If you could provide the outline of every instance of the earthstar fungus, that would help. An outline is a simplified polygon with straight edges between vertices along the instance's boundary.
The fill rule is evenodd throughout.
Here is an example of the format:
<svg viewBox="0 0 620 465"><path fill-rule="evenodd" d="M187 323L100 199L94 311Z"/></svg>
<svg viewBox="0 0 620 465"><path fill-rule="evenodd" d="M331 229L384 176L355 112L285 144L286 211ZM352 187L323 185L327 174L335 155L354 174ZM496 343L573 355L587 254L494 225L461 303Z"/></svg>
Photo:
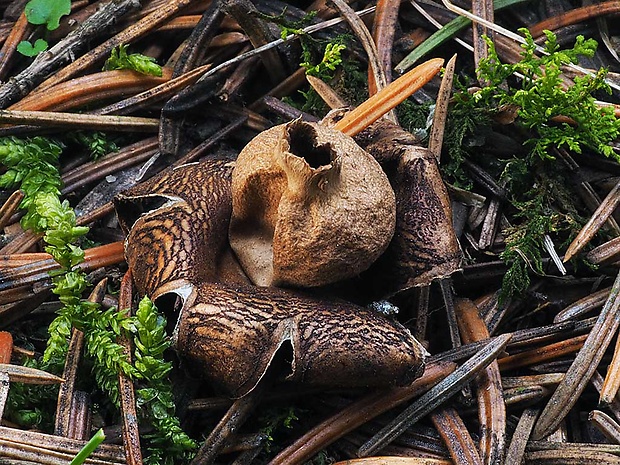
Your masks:
<svg viewBox="0 0 620 465"><path fill-rule="evenodd" d="M139 293L149 295L176 325L173 335L173 348L206 378L232 397L241 397L252 391L276 360L280 376L293 381L326 386L368 386L408 384L422 373L425 351L405 327L390 318L354 304L268 286L319 287L358 275L373 265L390 244L397 222L397 195L380 164L384 161L372 151L394 133L402 139L404 131L376 124L376 137L364 136L369 153L349 136L327 125L294 121L263 131L242 150L236 161L214 158L170 169L116 197L115 204L121 226L126 233L125 255ZM441 60L432 60L407 76L420 87L439 70ZM395 153L388 152L388 165L397 159L397 174L399 164L420 164L415 156L397 158L403 147L398 147ZM362 120L352 111L350 121L375 121L381 114L366 104ZM375 96L385 106L385 94L401 101L403 97L390 86ZM429 174L427 169L414 170L418 184ZM362 129L356 122L344 132L354 135ZM417 154L413 141L406 140L407 153ZM439 200L439 211L450 212ZM407 87L400 78L393 85ZM411 182L407 175L401 175L403 182Z"/></svg>
<svg viewBox="0 0 620 465"><path fill-rule="evenodd" d="M401 324L364 308L340 301L314 298L287 290L243 284L243 275L221 270L233 268L227 258L228 245L226 239L230 215L230 162L223 160L207 160L167 171L150 181L119 196L117 202L120 224L127 229L126 256L139 292L150 296L169 313L178 310L178 321L173 337L175 349L208 379L232 396L239 397L251 391L265 373L280 348L292 352L292 361L286 375L288 379L320 385L359 386L407 383L419 375L423 365L424 349ZM170 296L177 304L171 305Z"/></svg>

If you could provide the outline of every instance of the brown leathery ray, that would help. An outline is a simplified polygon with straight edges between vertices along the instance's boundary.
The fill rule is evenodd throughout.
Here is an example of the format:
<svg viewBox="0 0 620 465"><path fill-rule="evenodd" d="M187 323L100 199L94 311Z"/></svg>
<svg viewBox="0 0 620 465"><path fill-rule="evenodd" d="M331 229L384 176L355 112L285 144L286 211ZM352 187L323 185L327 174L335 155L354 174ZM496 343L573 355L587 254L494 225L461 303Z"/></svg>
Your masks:
<svg viewBox="0 0 620 465"><path fill-rule="evenodd" d="M461 267L462 253L452 225L452 211L449 196L441 176L436 158L424 147L416 137L399 126L385 119L381 119L371 125L355 137L356 142L377 160L387 174L396 196L396 223L394 235L386 251L371 267L364 276L381 297L386 297L413 287L429 285L432 280L450 275ZM345 114L347 110L334 110L321 123L331 127Z"/></svg>
<svg viewBox="0 0 620 465"><path fill-rule="evenodd" d="M239 154L232 176L233 209L229 237L231 245L243 268L254 284L303 287L314 287L334 283L356 275L365 270L384 252L394 232L395 220L395 197L386 175L376 161L349 137L340 132L318 124L296 120L269 129L256 136Z"/></svg>
<svg viewBox="0 0 620 465"><path fill-rule="evenodd" d="M139 292L154 299L171 290L179 292L191 282L227 280L234 282L248 282L228 245L227 236L231 210L231 197L230 186L233 161L229 159L208 159L199 163L193 163L166 170L153 178L115 197L115 205L120 226L128 234L125 243L125 256L134 277L134 282Z"/></svg>
<svg viewBox="0 0 620 465"><path fill-rule="evenodd" d="M172 338L175 350L206 378L234 397L244 396L255 387L267 370L279 351L291 357L289 366L281 373L287 380L320 386L349 387L404 385L418 377L423 372L424 349L402 325L378 313L343 301L323 300L306 296L287 290L247 285L231 285L212 283L200 283L185 302Z"/></svg>

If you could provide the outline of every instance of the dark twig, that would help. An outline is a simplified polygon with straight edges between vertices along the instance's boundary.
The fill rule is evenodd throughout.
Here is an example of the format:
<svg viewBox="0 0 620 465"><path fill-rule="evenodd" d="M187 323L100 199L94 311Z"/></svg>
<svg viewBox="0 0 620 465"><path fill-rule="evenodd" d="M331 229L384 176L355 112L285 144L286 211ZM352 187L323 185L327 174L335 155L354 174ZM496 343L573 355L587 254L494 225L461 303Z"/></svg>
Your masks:
<svg viewBox="0 0 620 465"><path fill-rule="evenodd" d="M202 58L209 44L215 35L223 17L223 13L220 7L220 2L214 0L201 17L198 23L188 38L181 54L175 65L172 77L177 77L195 68ZM178 155L180 132L181 128L179 122L164 115L162 115L159 136L161 154L171 154L174 158Z"/></svg>
<svg viewBox="0 0 620 465"><path fill-rule="evenodd" d="M222 6L225 12L234 18L239 24L250 40L255 49L257 49L270 43L274 38L264 20L257 15L257 10L253 3L248 0L222 0ZM270 49L259 55L264 65L266 71L269 75L274 83L278 83L287 76L281 59L275 49Z"/></svg>

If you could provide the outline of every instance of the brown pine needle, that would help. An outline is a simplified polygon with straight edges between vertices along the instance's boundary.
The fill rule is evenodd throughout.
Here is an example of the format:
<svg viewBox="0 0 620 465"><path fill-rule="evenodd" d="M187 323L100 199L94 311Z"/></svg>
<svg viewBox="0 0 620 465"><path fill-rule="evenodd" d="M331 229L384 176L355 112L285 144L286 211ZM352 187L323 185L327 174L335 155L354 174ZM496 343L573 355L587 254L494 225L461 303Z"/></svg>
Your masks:
<svg viewBox="0 0 620 465"><path fill-rule="evenodd" d="M4 331L0 331L0 364L6 364L10 363L11 356L13 351L13 339L11 333Z"/></svg>
<svg viewBox="0 0 620 465"><path fill-rule="evenodd" d="M616 1L607 1L572 9L562 13L554 15L528 28L534 39L543 36L545 30L554 30L601 16L612 16L620 13L620 2Z"/></svg>
<svg viewBox="0 0 620 465"><path fill-rule="evenodd" d="M32 27L27 20L25 13L22 13L12 27L11 31L0 50L0 80L6 80L7 74L12 64L12 58L17 50L18 43L21 42Z"/></svg>
<svg viewBox="0 0 620 465"><path fill-rule="evenodd" d="M41 279L49 279L49 272L59 269L60 265L48 253L24 253L18 254L0 255L0 262L3 266L2 279L0 282L0 290L5 290L18 285L31 284ZM84 256L84 261L77 266L82 270L88 272L102 267L109 266L124 262L124 245L122 241L119 241L95 247L86 250ZM16 266L5 266L5 263L9 263L14 261L16 262Z"/></svg>
<svg viewBox="0 0 620 465"><path fill-rule="evenodd" d="M557 314L554 318L554 323L558 323L577 319L583 315L603 305L608 298L611 288L611 286L592 293L587 296L572 303Z"/></svg>
<svg viewBox="0 0 620 465"><path fill-rule="evenodd" d="M430 415L431 420L442 438L446 446L455 465L481 465L484 463L481 458L474 442L458 412L452 407L442 408L437 410Z"/></svg>
<svg viewBox="0 0 620 465"><path fill-rule="evenodd" d="M0 449L8 453L3 458L10 454L14 459L29 462L52 464L68 463L83 447L86 441L60 437L53 435L0 426ZM121 448L115 445L107 444L101 444L91 455L92 462L103 465L124 464L125 458Z"/></svg>
<svg viewBox="0 0 620 465"><path fill-rule="evenodd" d="M620 387L620 339L617 339L613 357L606 374L600 393L600 403L609 404L613 402Z"/></svg>
<svg viewBox="0 0 620 465"><path fill-rule="evenodd" d="M599 410L592 410L588 416L588 420L598 428L609 441L615 444L620 443L620 425L607 414Z"/></svg>
<svg viewBox="0 0 620 465"><path fill-rule="evenodd" d="M166 82L171 78L172 70L167 67L162 67L162 77L142 75L130 70L114 70L86 75L59 84L42 92L33 92L9 108L9 110L28 110L32 111L39 110L64 111L107 100L116 97L122 97L147 90L155 86Z"/></svg>
<svg viewBox="0 0 620 465"><path fill-rule="evenodd" d="M505 464L518 464L522 463L528 441L532 430L539 413L538 409L530 408L524 411L521 416L512 437L505 459Z"/></svg>
<svg viewBox="0 0 620 465"><path fill-rule="evenodd" d="M605 198L589 220L569 246L562 261L566 262L572 258L588 244L589 242L602 226L610 215L611 215L620 203L620 182L618 182Z"/></svg>
<svg viewBox="0 0 620 465"><path fill-rule="evenodd" d="M44 53L38 55L32 63L25 69L0 86L0 107L5 108L26 95L36 85L43 79L67 63L84 47L86 39L92 40L98 35L105 33L116 20L131 9L139 8L139 2L131 0L109 2L97 11L70 33ZM54 75L54 79L75 63L73 63ZM111 48L106 50L107 54Z"/></svg>
<svg viewBox="0 0 620 465"><path fill-rule="evenodd" d="M34 91L41 91L67 80L102 59L108 56L113 48L122 44L127 44L132 43L147 33L163 24L180 10L190 4L192 0L173 0L167 2L162 6L109 39L103 43L69 64L42 83Z"/></svg>
<svg viewBox="0 0 620 465"><path fill-rule="evenodd" d="M0 372L8 374L10 382L18 382L30 384L37 384L41 385L58 384L63 382L63 379L50 373L37 369L18 365L6 364L0 364Z"/></svg>
<svg viewBox="0 0 620 465"><path fill-rule="evenodd" d="M578 351L582 348L587 336L583 335L561 341L541 347L525 351L499 359L498 363L501 370L505 371L521 367L534 365L554 360L562 356L572 354Z"/></svg>
<svg viewBox="0 0 620 465"><path fill-rule="evenodd" d="M443 65L444 60L440 58L434 58L418 66L410 71L364 102L346 115L335 126L335 128L352 137L365 129L403 101L431 80L439 71Z"/></svg>
<svg viewBox="0 0 620 465"><path fill-rule="evenodd" d="M586 260L595 265L607 265L615 262L620 261L620 237L617 237L593 249L586 254Z"/></svg>
<svg viewBox="0 0 620 465"><path fill-rule="evenodd" d="M376 8L372 33L373 38L376 45L378 60L380 65L385 73L387 82L392 82L392 54L394 47L394 39L398 23L400 5L400 1L396 0L378 0L376 3ZM369 91L370 95L374 95L378 90L369 73Z"/></svg>
<svg viewBox="0 0 620 465"><path fill-rule="evenodd" d="M276 456L269 464L273 465L291 465L305 462L330 444L346 434L375 417L414 397L435 384L455 369L455 364L443 362L426 367L424 375L416 380L411 385L404 387L397 387L367 395L326 420L317 425Z"/></svg>
<svg viewBox="0 0 620 465"><path fill-rule="evenodd" d="M16 213L19 206L24 197L24 193L20 190L16 190L18 191L13 192L0 208L0 230L4 228L7 224L8 225L13 214Z"/></svg>
<svg viewBox="0 0 620 465"><path fill-rule="evenodd" d="M375 44L373 40L372 36L361 19L349 5L343 0L332 0L335 6L347 22L359 40L367 54L371 77L368 81L374 85L370 85L370 93L373 94L387 86L388 82L385 71L379 58Z"/></svg>
<svg viewBox="0 0 620 465"><path fill-rule="evenodd" d="M544 373L546 374L520 376L516 377L502 377L502 386L504 389L521 388L532 386L555 386L561 382L564 377L564 373Z"/></svg>
<svg viewBox="0 0 620 465"><path fill-rule="evenodd" d="M89 129L106 131L139 132L157 132L159 128L159 119L153 118L135 117L108 115L97 115L70 113L39 111L0 110L0 123L23 124L33 125L47 127L57 127L75 129Z"/></svg>
<svg viewBox="0 0 620 465"><path fill-rule="evenodd" d="M511 334L504 334L492 340L459 368L418 399L405 410L394 420L382 429L360 447L358 451L358 456L362 457L370 455L392 441L403 433L405 429L423 416L429 413L436 407L460 390L464 385L476 376L479 371L487 367L503 350L511 338Z"/></svg>
<svg viewBox="0 0 620 465"><path fill-rule="evenodd" d="M453 461L440 459L423 457L409 457L387 456L380 456L376 457L372 457L357 459L347 460L335 463L334 465L453 465Z"/></svg>
<svg viewBox="0 0 620 465"><path fill-rule="evenodd" d="M616 398L609 403L605 404L606 410L613 414L616 420L620 420L620 399ZM596 370L590 380L591 384L600 395L602 391L602 387L604 382L603 376Z"/></svg>
<svg viewBox="0 0 620 465"><path fill-rule="evenodd" d="M344 108L348 105L346 101L336 92L335 92L333 88L326 83L320 79L310 75L306 75L306 79L311 86L329 107L332 109Z"/></svg>
<svg viewBox="0 0 620 465"><path fill-rule="evenodd" d="M446 65L444 75L440 87L436 102L432 127L430 133L428 146L429 152L435 156L438 161L440 160L446 122L447 120L448 106L451 94L457 55L455 54Z"/></svg>
<svg viewBox="0 0 620 465"><path fill-rule="evenodd" d="M55 418L54 433L59 436L69 436L69 430L71 421L74 399L75 400L78 369L80 363L82 350L84 342L84 333L73 326L62 375L65 380L60 387L59 391ZM89 296L88 301L95 303L101 303L107 290L108 279L104 277L95 287Z"/></svg>
<svg viewBox="0 0 620 465"><path fill-rule="evenodd" d="M480 439L479 444L480 454L485 463L501 463L503 456L506 438L506 408L503 397L501 377L497 361L494 361L480 373L474 380L478 405L478 417L480 425ZM460 298L455 301L455 311L457 316L462 339L464 343L471 343L489 338L489 332L479 313L478 307L469 299Z"/></svg>
<svg viewBox="0 0 620 465"><path fill-rule="evenodd" d="M493 32L483 25L475 21L472 25L474 56L474 65L477 70L481 61L488 58L488 46L485 40L485 37L489 37L493 40ZM494 22L494 14L493 1L485 0L472 0L472 13L490 22ZM485 83L480 84L485 85Z"/></svg>
<svg viewBox="0 0 620 465"><path fill-rule="evenodd" d="M140 443L140 434L138 424L138 417L136 409L136 399L133 381L126 374L119 372L118 377L121 414L123 428L122 429L122 436L126 459L128 465L142 465L142 455ZM119 297L119 309L124 310L128 310L128 315L132 314L133 293L131 271L129 270L125 274L121 282ZM124 335L119 338L118 342L123 348L123 352L129 363L133 363L133 344L129 337Z"/></svg>

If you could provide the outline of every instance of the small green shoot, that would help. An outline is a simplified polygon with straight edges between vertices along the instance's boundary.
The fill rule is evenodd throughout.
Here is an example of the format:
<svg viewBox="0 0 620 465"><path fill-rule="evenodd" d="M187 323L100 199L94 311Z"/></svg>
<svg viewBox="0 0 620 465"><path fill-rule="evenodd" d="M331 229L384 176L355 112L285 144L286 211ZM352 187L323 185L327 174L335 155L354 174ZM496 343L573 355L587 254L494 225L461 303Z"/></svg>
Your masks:
<svg viewBox="0 0 620 465"><path fill-rule="evenodd" d="M117 152L119 148L115 141L111 139L108 134L98 131L78 131L67 134L68 141L76 143L81 148L87 149L92 160L97 160L103 156L113 152Z"/></svg>
<svg viewBox="0 0 620 465"><path fill-rule="evenodd" d="M91 454L105 439L105 435L103 429L99 429L95 434L84 446L80 451L74 458L70 463L70 465L82 465Z"/></svg>
<svg viewBox="0 0 620 465"><path fill-rule="evenodd" d="M395 71L401 74L411 68L423 57L454 37L461 31L471 25L471 20L463 16L459 16L444 25L416 47L395 67ZM499 11L506 8L527 2L529 0L494 0L493 5L494 11Z"/></svg>
<svg viewBox="0 0 620 465"><path fill-rule="evenodd" d="M77 225L75 213L67 201L59 199L61 183L58 164L63 145L40 136L29 139L0 138L0 163L6 167L5 173L0 176L0 187L12 188L19 187L26 194L21 205L27 212L22 221L23 227L43 234L46 249L62 268L52 273L52 291L63 305L48 328L49 338L42 359L27 361L31 366L57 373L62 372L72 327L77 328L84 332L86 360L93 365L94 378L98 387L105 393L114 405L119 406L118 374L122 372L139 384L137 399L145 421L154 427L154 431L147 436L149 453L146 462L153 465L169 465L180 459L189 459L197 447L196 443L184 433L176 416L172 388L168 376L172 366L164 360L164 351L171 345L166 333L166 320L147 298L141 302L135 317L113 308L103 309L98 304L83 300L82 295L89 285L85 273L76 266L83 261L84 252L79 243L89 229ZM7 416L21 424L32 426L51 423L44 407L54 404L57 396L57 387L16 384L9 393ZM135 338L135 364L130 363L117 339L128 332Z"/></svg>
<svg viewBox="0 0 620 465"><path fill-rule="evenodd" d="M145 75L150 75L158 77L162 77L162 68L156 63L154 58L137 53L127 54L127 46L122 44L113 49L110 56L106 61L103 68L107 71L112 70L129 69Z"/></svg>
<svg viewBox="0 0 620 465"><path fill-rule="evenodd" d="M30 0L25 7L24 13L29 23L35 25L45 25L48 31L54 30L59 27L59 22L61 17L69 14L71 10L71 0ZM47 49L48 45L46 39L39 38L33 44L28 41L23 41L18 44L17 51L25 56L32 57Z"/></svg>
<svg viewBox="0 0 620 465"><path fill-rule="evenodd" d="M33 57L44 51L48 48L48 43L44 39L38 38L33 45L31 42L25 40L20 42L17 46L17 51L23 55L29 57Z"/></svg>
<svg viewBox="0 0 620 465"><path fill-rule="evenodd" d="M55 204L48 219L45 210L47 204L52 207L49 195L57 198L60 194L60 189L62 182L57 168L59 156L63 149L62 144L40 136L24 140L12 137L0 138L0 164L7 168L6 172L0 176L0 187L8 188L19 186L25 195L20 207L28 212L21 221L23 229L32 229L36 232L41 232L49 228L47 224L58 223L60 217L69 213L59 211L60 206Z"/></svg>
<svg viewBox="0 0 620 465"><path fill-rule="evenodd" d="M307 74L318 77L325 80L329 80L333 78L333 75L337 68L342 62L341 52L347 48L344 44L334 43L331 42L326 45L322 60L318 64L314 65L309 61L304 61L299 65L305 68Z"/></svg>
<svg viewBox="0 0 620 465"><path fill-rule="evenodd" d="M56 30L59 26L59 22L61 17L69 14L71 10L71 4L70 0L30 0L25 7L25 14L29 23L36 25L45 25L48 30Z"/></svg>
<svg viewBox="0 0 620 465"><path fill-rule="evenodd" d="M279 452L284 439L288 437L293 429L298 425L298 416L301 412L296 406L269 406L263 413L259 414L258 421L259 432L264 437L263 449L260 457L258 461L262 463L266 461L266 457Z"/></svg>
<svg viewBox="0 0 620 465"><path fill-rule="evenodd" d="M267 21L277 24L280 28L280 35L282 39L286 39L290 35L296 35L301 38L313 40L303 29L312 24L318 13L316 10L311 11L307 13L301 18L295 21L287 21L286 16L286 6L280 15L266 15L259 12L259 16Z"/></svg>

